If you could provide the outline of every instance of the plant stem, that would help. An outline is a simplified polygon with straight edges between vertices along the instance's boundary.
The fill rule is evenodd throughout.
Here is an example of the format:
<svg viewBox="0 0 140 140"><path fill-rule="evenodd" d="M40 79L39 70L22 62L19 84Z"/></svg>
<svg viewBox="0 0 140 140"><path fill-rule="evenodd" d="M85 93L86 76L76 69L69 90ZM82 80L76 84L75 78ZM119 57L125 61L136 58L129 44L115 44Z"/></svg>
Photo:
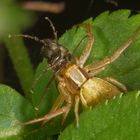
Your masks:
<svg viewBox="0 0 140 140"><path fill-rule="evenodd" d="M13 39L5 38L5 41L6 47L8 51L10 57L13 63L15 69L17 73L17 75L20 81L20 83L24 91L25 95L25 96L29 98L29 90L31 86L33 78L34 73L29 57L27 50L23 43L22 39L20 38Z"/></svg>

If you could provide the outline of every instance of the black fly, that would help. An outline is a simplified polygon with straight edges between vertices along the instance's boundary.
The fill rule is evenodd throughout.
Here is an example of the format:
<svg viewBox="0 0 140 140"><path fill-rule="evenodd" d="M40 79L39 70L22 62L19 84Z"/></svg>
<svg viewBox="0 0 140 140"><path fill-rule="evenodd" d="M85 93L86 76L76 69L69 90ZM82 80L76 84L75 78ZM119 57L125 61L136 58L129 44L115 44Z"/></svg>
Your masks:
<svg viewBox="0 0 140 140"><path fill-rule="evenodd" d="M55 71L53 72L58 72L63 66L63 64L64 66L66 62L67 64L67 62L72 60L72 55L66 48L59 44L57 38L57 34L53 25L51 21L47 16L45 19L48 20L53 30L54 35L54 39L39 39L39 38L35 36L25 35L15 35L18 36L31 39L44 45L42 46L41 51L42 56L46 58L48 62L49 66L49 68L53 69Z"/></svg>

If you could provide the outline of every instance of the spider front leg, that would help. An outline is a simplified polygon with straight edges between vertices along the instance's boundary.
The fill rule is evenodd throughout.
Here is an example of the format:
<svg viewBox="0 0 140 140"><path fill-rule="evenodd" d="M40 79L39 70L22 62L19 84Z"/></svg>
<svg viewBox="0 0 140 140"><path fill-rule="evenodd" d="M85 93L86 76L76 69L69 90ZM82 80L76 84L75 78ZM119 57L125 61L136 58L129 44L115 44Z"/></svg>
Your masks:
<svg viewBox="0 0 140 140"><path fill-rule="evenodd" d="M94 42L93 31L91 30L93 30L91 25L89 24L84 24L85 29L86 27L87 33L88 38L87 45L83 51L82 52L80 57L77 61L77 65L81 67L81 69L87 60L89 56L92 49L93 44Z"/></svg>
<svg viewBox="0 0 140 140"><path fill-rule="evenodd" d="M63 116L66 116L64 117L62 122L64 121L71 107L72 101L71 103L71 98L70 94L68 94L66 89L64 85L66 84L62 82L60 82L58 86L58 91L59 89L60 95L58 97L51 110L49 113L41 117L33 119L33 120L28 121L22 124L25 125L32 124L38 122L44 121L43 124L43 125L50 120L56 117L57 116L61 115L62 114L67 114ZM66 106L61 107L62 103L63 105L64 99L66 102Z"/></svg>
<svg viewBox="0 0 140 140"><path fill-rule="evenodd" d="M65 99L67 108L66 112L64 112L62 121L62 125L63 125L70 110L72 103L71 95L68 90L67 91L66 84L64 82L60 82L58 85L58 89L60 93Z"/></svg>
<svg viewBox="0 0 140 140"><path fill-rule="evenodd" d="M47 122L52 119L66 112L68 107L66 106L65 106L61 108L56 110L55 112L51 112L47 114L44 116L37 118L34 119L26 122L22 123L22 125L27 125L39 122L43 121L47 121Z"/></svg>
<svg viewBox="0 0 140 140"><path fill-rule="evenodd" d="M123 45L114 52L112 56L106 58L94 64L90 64L84 67L86 71L90 73L91 72L96 70L98 74L98 70L100 73L101 71L100 69L104 70L106 66L112 63L113 62L118 58L119 58L119 57L130 45L134 40L140 31L140 26L139 29L138 27L134 33L133 31L133 33Z"/></svg>
<svg viewBox="0 0 140 140"><path fill-rule="evenodd" d="M67 90L66 84L64 82L60 82L58 86L58 89L61 94L63 94L63 98L64 97L66 102L66 106L68 107L66 111L66 113L65 111L63 117L62 121L62 125L63 125L70 110L72 103L71 93ZM78 116L79 105L80 99L78 95L75 95L74 99L75 99L74 113L75 113L76 123L77 129L79 126L79 114Z"/></svg>
<svg viewBox="0 0 140 140"><path fill-rule="evenodd" d="M51 109L49 112L50 113L56 112L57 109L61 107L64 102L65 99L64 98L62 95L59 95L56 100ZM40 125L43 126L49 121L47 120L43 121L44 122Z"/></svg>
<svg viewBox="0 0 140 140"><path fill-rule="evenodd" d="M65 112L61 113L63 114L62 124L63 124L67 116L67 114L68 114L71 107L72 101L71 102L71 97L68 91L64 82L62 81L58 84L58 88L60 95L57 99L52 108L50 112L49 111L49 115L50 113L54 113L58 110L57 109L61 107L64 102L65 101L66 101ZM48 122L48 120L44 120L46 121L43 121L42 125L43 125Z"/></svg>

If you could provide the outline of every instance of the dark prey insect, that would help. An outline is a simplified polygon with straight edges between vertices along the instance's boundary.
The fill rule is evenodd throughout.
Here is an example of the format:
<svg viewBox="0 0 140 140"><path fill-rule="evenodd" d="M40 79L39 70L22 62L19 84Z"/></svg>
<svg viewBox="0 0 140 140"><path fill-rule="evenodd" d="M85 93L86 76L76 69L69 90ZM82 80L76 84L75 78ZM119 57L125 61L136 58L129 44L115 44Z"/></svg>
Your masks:
<svg viewBox="0 0 140 140"><path fill-rule="evenodd" d="M43 45L42 51L44 55L48 60L48 63L55 73L55 79L59 81L57 87L60 94L57 98L49 113L41 117L33 119L23 123L25 125L43 121L43 125L44 124L55 117L59 115L63 114L63 118L62 123L64 122L69 112L72 105L73 103L74 105L74 110L76 121L76 126L79 127L79 119L78 112L79 104L82 103L82 105L86 107L90 106L94 106L103 100L111 99L122 91L127 93L127 90L125 86L121 83L114 79L110 77L109 77L102 79L98 77L96 77L97 74L104 70L107 66L113 62L124 52L126 48L128 48L135 38L139 32L140 28L137 29L128 39L124 44L120 47L109 57L105 58L102 60L96 63L91 64L84 66L84 65L90 54L94 42L93 29L92 25L86 23L81 25L82 26L83 26L87 33L87 42L86 46L83 50L79 58L75 57L64 47L56 42L57 36L55 29L53 25L49 19L49 21L54 31L55 36L55 40L45 39L47 40L39 40L38 38L34 37L26 36L32 38L42 43ZM66 105L63 104L65 101Z"/></svg>

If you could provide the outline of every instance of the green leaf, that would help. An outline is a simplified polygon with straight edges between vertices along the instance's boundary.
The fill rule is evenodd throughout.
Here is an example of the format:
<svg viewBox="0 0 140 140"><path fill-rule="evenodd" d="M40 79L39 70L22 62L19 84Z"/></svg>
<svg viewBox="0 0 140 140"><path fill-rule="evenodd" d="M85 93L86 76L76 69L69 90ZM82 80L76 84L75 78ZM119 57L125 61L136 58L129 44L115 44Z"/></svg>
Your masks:
<svg viewBox="0 0 140 140"><path fill-rule="evenodd" d="M5 41L6 47L8 51L9 55L12 60L12 62L16 71L18 77L23 90L25 94L25 96L29 98L30 97L29 94L30 96L29 90L32 84L34 73L30 59L26 48L24 45L23 40L19 38L19 39L10 38L6 38Z"/></svg>
<svg viewBox="0 0 140 140"><path fill-rule="evenodd" d="M0 84L0 139L2 140L6 139L4 138L11 139L13 138L18 139L22 137L20 135L25 131L29 132L29 130L26 126L26 130L21 124L22 122L26 122L25 121L35 117L34 111L31 104L21 96L18 92L11 88L5 85Z"/></svg>
<svg viewBox="0 0 140 140"><path fill-rule="evenodd" d="M83 138L90 139L94 138L94 135L101 130L107 129L103 131L101 136L97 136L103 140L103 136L108 135L108 140L115 137L115 133L118 129L115 130L114 126L118 126L116 123L119 115L120 117L120 122L124 121L123 115L129 113L128 110L131 106L130 102L133 104L131 109L132 111L134 106L135 113L134 111L133 116L130 115L129 121L136 117L133 122L134 124L138 123L138 119L137 114L135 117L136 112L138 112L138 107L139 107L137 102L140 98L135 98L135 94L133 93L129 94L124 97L113 100L110 104L106 106L103 104L92 110L88 110L87 112L83 111L80 118L80 128L76 130L75 123L67 128L61 133L60 140L65 139L81 139ZM98 16L94 21L91 19L84 21L93 25L93 29L95 41L94 44L93 49L87 63L88 64L94 63L101 60L106 57L109 56L126 41L139 26L140 24L140 15L130 16L130 10L120 10L109 14L109 12L105 12ZM140 36L139 34L130 47L113 63L108 66L105 71L104 71L97 76L102 77L110 76L125 84L129 91L136 90L140 88L140 54ZM32 95L32 100L34 107L36 107L38 115L39 116L46 114L49 110L58 93L54 82L51 86L49 91L47 91L46 96L42 96L45 92L46 85L52 75L52 71L48 71L47 73L42 76L40 80L35 84L34 91ZM74 55L79 58L81 52L86 45L87 39L83 39L87 35L85 30L80 24L79 26L75 26L64 34L60 39L59 42L70 51L72 52L79 43L82 40L78 49ZM43 128L38 129L34 134L34 135L41 132L47 133L51 135L61 132L60 119L56 119L48 123L42 131ZM47 66L47 64L44 60L39 66L36 73L34 80L35 81ZM106 117L109 111L111 114L111 111L115 112L117 116L111 117L112 116ZM127 135L127 131L124 135L120 132L123 139ZM109 138L108 134L112 132L111 138ZM119 127L125 126L120 123ZM100 118L102 118L102 122L100 124ZM106 118L110 118L108 122ZM116 117L116 120L112 119ZM125 120L124 123L128 123ZM71 122L72 118L69 119ZM122 127L122 131L124 132L123 128ZM94 120L92 119L94 115ZM109 122L111 118L111 123ZM132 131L134 128L132 126ZM124 129L127 130L127 127Z"/></svg>
<svg viewBox="0 0 140 140"><path fill-rule="evenodd" d="M109 102L109 103L106 102L96 106L96 107L83 112L80 116L80 127L76 129L75 122L68 126L61 134L59 138L59 140L86 140L84 139L91 140L125 140L123 139L132 140L136 140L140 139L140 116L140 109L139 111L140 105L140 96L139 98L140 91L136 92L129 93L123 97L121 96L115 97L117 98Z"/></svg>
<svg viewBox="0 0 140 140"><path fill-rule="evenodd" d="M0 88L0 129L0 140L13 140L11 139L18 140L22 140L26 139L26 140L42 139L46 139L48 136L49 138L48 134L50 131L50 126L46 127L42 127L39 125L35 125L25 126L23 127L21 123L26 122L24 121L30 120L36 117L34 110L31 104L21 96L18 92L11 88L5 85L2 85L1 83ZM55 128L54 125L53 128ZM48 133L45 132L48 131Z"/></svg>

